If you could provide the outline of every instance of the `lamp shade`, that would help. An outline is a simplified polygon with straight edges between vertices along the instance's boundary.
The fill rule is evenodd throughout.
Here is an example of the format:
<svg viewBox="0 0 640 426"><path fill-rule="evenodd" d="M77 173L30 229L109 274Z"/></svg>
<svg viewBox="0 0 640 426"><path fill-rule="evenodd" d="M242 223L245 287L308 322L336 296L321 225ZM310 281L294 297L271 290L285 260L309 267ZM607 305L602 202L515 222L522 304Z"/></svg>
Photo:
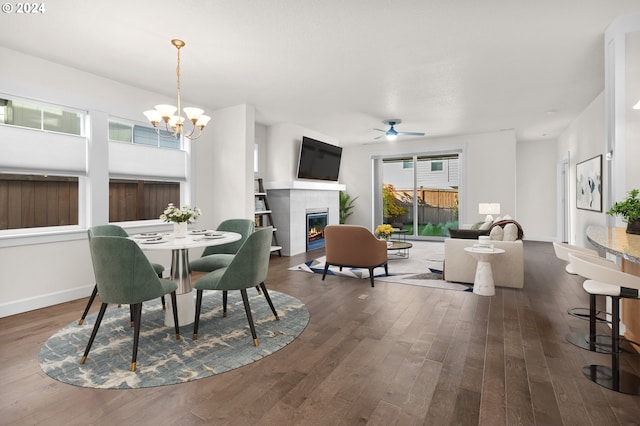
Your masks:
<svg viewBox="0 0 640 426"><path fill-rule="evenodd" d="M498 203L479 203L479 208L478 210L480 215L487 215L486 219L484 220L488 221L492 221L493 219L493 214L500 214L500 204Z"/></svg>

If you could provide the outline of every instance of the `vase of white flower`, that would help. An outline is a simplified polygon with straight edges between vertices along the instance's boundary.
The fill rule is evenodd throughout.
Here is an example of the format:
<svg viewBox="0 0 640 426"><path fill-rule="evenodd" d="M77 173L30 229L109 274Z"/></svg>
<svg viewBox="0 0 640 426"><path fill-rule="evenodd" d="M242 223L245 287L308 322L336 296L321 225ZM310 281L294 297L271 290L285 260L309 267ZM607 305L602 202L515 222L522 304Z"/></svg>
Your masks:
<svg viewBox="0 0 640 426"><path fill-rule="evenodd" d="M187 205L183 206L180 208L176 207L173 203L169 203L167 207L159 218L164 221L174 224L174 238L185 238L187 234L187 225L191 223L201 215L201 210L198 208L192 208Z"/></svg>

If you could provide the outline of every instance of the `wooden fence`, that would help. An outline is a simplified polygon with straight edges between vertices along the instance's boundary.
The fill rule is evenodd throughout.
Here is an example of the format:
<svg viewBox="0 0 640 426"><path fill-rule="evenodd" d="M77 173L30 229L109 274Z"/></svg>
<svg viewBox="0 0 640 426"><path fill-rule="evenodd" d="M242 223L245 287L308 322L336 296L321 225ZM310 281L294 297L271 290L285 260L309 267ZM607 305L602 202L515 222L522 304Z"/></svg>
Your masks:
<svg viewBox="0 0 640 426"><path fill-rule="evenodd" d="M0 175L0 229L14 229L53 226L73 225L78 224L78 178L68 177L56 177L9 175Z"/></svg>
<svg viewBox="0 0 640 426"><path fill-rule="evenodd" d="M79 182L77 177L8 175L0 175L0 229L14 229L71 225L78 225ZM109 184L109 222L117 222L139 220L157 219L169 202L179 205L180 195L180 184L175 182L138 181L133 180L111 180Z"/></svg>
<svg viewBox="0 0 640 426"><path fill-rule="evenodd" d="M169 203L173 203L178 207L180 200L180 188L179 183L165 182L122 180L111 180L109 187L109 222L115 222L141 220L157 219Z"/></svg>

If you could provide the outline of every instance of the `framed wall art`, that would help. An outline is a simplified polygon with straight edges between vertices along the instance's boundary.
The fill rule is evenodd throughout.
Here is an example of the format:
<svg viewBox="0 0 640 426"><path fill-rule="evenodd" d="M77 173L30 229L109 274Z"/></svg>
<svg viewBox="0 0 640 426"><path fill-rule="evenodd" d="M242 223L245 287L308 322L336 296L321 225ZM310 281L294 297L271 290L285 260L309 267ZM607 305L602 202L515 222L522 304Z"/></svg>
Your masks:
<svg viewBox="0 0 640 426"><path fill-rule="evenodd" d="M602 212L602 154L584 161L576 164L576 208L581 209Z"/></svg>

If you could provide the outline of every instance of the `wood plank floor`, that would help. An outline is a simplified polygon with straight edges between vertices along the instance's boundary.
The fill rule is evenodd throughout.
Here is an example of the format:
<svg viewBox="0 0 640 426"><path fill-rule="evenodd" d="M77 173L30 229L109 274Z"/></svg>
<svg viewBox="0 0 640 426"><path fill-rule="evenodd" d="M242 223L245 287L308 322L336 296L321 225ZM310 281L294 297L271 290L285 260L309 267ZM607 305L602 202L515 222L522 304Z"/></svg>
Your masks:
<svg viewBox="0 0 640 426"><path fill-rule="evenodd" d="M311 314L310 323L300 337L279 352L253 364L215 377L179 385L137 390L101 390L80 388L60 383L43 374L36 361L41 346L52 333L79 317L87 299L0 319L0 424L25 425L107 425L122 424L155 425L254 424L277 425L476 425L597 425L640 424L640 398L611 392L588 381L581 373L582 366L593 362L609 365L609 356L583 351L565 342L564 335L570 331L586 331L588 324L566 314L569 307L588 306L588 299L581 286L581 278L564 273L564 264L556 259L551 243L525 242L525 288L520 290L499 288L495 297L483 297L468 293L379 282L371 289L368 280L328 277L324 283L319 275L287 271L288 267L322 254L322 250L292 257L272 257L267 287L293 295L306 303ZM623 368L640 375L640 359L623 359ZM182 336L190 336L187 326ZM609 333L603 325L600 332Z"/></svg>

